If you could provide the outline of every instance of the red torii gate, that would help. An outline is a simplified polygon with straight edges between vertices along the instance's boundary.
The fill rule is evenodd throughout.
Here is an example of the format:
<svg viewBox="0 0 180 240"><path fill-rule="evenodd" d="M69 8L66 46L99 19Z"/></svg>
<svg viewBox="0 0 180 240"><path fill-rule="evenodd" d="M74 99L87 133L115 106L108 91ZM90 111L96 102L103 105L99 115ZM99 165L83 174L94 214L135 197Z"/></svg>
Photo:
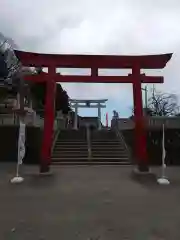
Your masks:
<svg viewBox="0 0 180 240"><path fill-rule="evenodd" d="M136 159L139 170L145 172L149 170L147 159L146 144L146 132L144 128L143 110L142 99L141 83L163 83L163 77L157 76L145 76L145 74L141 74L141 69L162 69L171 58L172 54L151 55L133 56L89 55L51 54L44 54L19 51L15 51L23 66L48 67L48 73L42 73L38 75L28 76L25 77L26 80L41 82L46 82L47 88L45 103L45 110L44 127L41 157L40 172L49 172L51 161L51 149L53 138L54 110L54 102L56 87L56 82L99 83L132 83L133 85L134 108L135 118L135 147ZM56 67L67 68L91 68L91 75L84 76L72 75L61 75L56 73ZM127 76L98 76L98 68L111 69L118 69L123 68L128 69L132 69L132 73Z"/></svg>

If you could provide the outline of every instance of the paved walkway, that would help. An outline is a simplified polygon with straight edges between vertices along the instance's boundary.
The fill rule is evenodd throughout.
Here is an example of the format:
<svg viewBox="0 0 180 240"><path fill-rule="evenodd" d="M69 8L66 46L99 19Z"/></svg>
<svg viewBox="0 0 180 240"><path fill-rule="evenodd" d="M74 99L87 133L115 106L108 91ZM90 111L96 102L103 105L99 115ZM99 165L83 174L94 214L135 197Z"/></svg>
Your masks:
<svg viewBox="0 0 180 240"><path fill-rule="evenodd" d="M170 186L163 187L152 183L138 183L130 178L131 167L114 166L112 167L107 166L57 167L53 168L54 175L50 177L39 177L34 174L38 171L37 167L30 167L24 166L23 170L25 177L25 182L20 185L10 185L9 180L13 175L14 166L11 164L0 164L0 190L1 194L0 199L0 239L27 240L45 239L52 240L125 240L131 239L136 240L180 240L180 168L172 168L168 169L168 173L172 182ZM157 174L160 169L153 169Z"/></svg>

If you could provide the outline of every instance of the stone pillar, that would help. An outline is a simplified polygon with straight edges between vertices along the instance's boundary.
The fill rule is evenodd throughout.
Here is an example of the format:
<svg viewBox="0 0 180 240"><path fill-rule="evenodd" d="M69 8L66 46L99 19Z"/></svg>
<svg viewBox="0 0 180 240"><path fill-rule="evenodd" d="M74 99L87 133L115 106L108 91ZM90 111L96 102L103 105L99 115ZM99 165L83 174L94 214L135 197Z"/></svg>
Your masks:
<svg viewBox="0 0 180 240"><path fill-rule="evenodd" d="M75 110L74 123L74 129L77 130L78 128L78 105L79 104L75 103Z"/></svg>
<svg viewBox="0 0 180 240"><path fill-rule="evenodd" d="M98 128L100 131L102 126L101 125L101 110L100 103L98 103L98 124L99 124Z"/></svg>

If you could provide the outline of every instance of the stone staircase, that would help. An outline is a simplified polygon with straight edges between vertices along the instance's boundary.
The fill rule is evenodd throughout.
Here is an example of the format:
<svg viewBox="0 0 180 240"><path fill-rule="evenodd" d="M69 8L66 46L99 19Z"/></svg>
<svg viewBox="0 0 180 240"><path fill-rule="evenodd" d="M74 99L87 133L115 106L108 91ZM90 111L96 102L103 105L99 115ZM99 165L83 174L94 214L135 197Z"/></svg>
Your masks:
<svg viewBox="0 0 180 240"><path fill-rule="evenodd" d="M120 164L125 165L130 164L130 161L128 152L123 142L123 140L118 138L113 130L109 129L110 130L104 129L99 131L96 130L91 132L91 160L96 163L103 164Z"/></svg>
<svg viewBox="0 0 180 240"><path fill-rule="evenodd" d="M118 138L113 130L109 130L105 129L101 130L95 130L90 132L90 151L88 151L88 147L87 134L85 128L80 130L61 130L57 137L52 154L52 163L57 165L61 164L66 165L73 165L77 164L81 165L94 164L104 165L111 164L125 165L130 164L129 155L127 150L123 142L123 140Z"/></svg>
<svg viewBox="0 0 180 240"><path fill-rule="evenodd" d="M56 140L52 154L52 164L78 164L78 163L82 164L87 162L88 160L88 149L86 135L86 130L82 129L83 130L61 130Z"/></svg>

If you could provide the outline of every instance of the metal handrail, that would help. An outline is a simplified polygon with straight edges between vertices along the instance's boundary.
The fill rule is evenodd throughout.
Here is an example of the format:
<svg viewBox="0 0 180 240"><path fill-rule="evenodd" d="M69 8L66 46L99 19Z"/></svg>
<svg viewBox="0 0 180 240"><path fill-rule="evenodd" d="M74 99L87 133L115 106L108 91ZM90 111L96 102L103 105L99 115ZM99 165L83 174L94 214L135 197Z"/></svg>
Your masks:
<svg viewBox="0 0 180 240"><path fill-rule="evenodd" d="M90 130L89 126L86 126L86 134L88 149L88 158L90 161L92 156L91 147L91 141Z"/></svg>
<svg viewBox="0 0 180 240"><path fill-rule="evenodd" d="M124 145L125 148L127 152L129 157L133 156L132 155L132 154L127 144L126 143L125 139L121 132L118 128L117 124L116 123L114 127L114 128L117 135L121 140ZM117 121L115 122L117 123Z"/></svg>
<svg viewBox="0 0 180 240"><path fill-rule="evenodd" d="M58 137L60 133L60 129L54 132L53 140L53 143L51 149L51 153L52 155L56 142Z"/></svg>

